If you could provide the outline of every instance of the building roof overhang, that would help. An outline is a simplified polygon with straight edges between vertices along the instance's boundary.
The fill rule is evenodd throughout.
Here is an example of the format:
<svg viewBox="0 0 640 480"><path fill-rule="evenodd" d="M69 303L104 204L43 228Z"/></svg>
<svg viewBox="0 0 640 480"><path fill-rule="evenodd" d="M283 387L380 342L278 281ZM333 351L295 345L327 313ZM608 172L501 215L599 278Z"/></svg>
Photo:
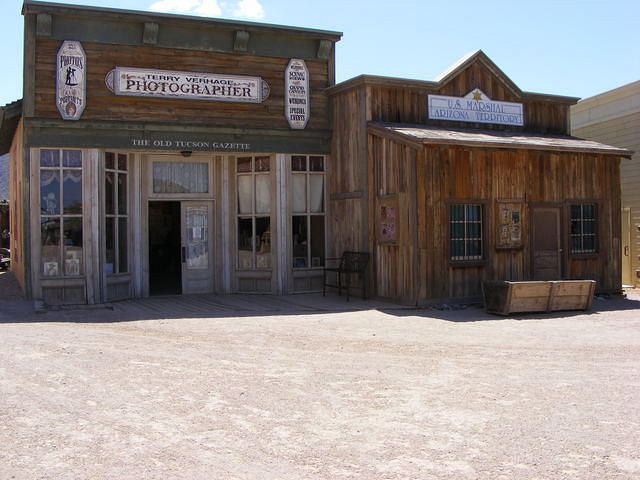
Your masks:
<svg viewBox="0 0 640 480"><path fill-rule="evenodd" d="M2 155L9 152L17 127L22 116L22 100L20 99L4 106L0 108L0 155Z"/></svg>
<svg viewBox="0 0 640 480"><path fill-rule="evenodd" d="M425 145L452 145L470 147L540 150L548 151L592 153L631 157L633 151L571 136L532 134L533 133L494 130L458 129L419 125L392 124L388 123L368 122L368 131L374 135L389 138L416 149L420 149Z"/></svg>

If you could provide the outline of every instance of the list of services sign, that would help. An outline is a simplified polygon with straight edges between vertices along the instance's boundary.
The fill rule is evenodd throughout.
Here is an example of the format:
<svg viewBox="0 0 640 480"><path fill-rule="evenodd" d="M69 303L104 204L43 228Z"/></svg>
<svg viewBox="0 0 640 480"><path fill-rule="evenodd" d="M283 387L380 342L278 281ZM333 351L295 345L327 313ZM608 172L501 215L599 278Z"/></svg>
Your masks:
<svg viewBox="0 0 640 480"><path fill-rule="evenodd" d="M486 123L519 126L524 126L524 117L523 104L510 102L494 101L489 98L479 89L475 89L464 97L455 97L436 95L428 95L428 111L429 119L481 123Z"/></svg>

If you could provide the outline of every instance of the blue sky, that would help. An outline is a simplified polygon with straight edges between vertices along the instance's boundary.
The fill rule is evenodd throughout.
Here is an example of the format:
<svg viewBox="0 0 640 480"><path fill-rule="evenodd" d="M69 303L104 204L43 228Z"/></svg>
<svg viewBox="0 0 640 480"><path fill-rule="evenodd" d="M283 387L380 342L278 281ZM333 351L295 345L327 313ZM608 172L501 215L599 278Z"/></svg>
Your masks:
<svg viewBox="0 0 640 480"><path fill-rule="evenodd" d="M238 19L340 31L345 35L337 47L336 80L341 81L363 73L416 79L431 80L465 54L480 48L523 90L543 93L587 97L640 79L640 0L608 0L468 1L399 0L387 2L336 0L295 1L269 0L67 0L62 3L142 10L151 10ZM22 0L0 0L3 15L0 19L0 55L4 71L0 79L0 106L22 97Z"/></svg>

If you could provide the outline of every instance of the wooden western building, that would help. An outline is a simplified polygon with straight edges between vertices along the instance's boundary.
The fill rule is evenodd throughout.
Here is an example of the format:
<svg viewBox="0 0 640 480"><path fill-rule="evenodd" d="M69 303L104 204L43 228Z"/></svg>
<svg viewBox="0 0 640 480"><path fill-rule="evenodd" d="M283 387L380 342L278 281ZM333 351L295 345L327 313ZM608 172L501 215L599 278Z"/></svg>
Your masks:
<svg viewBox="0 0 640 480"><path fill-rule="evenodd" d="M433 82L362 75L327 89L332 101L334 130L329 187L330 250L334 255L346 250L370 251L369 289L375 296L417 304L443 299L479 297L483 280L594 279L600 292L620 291L620 160L631 155L630 151L569 136L569 108L578 98L523 92L480 50L462 59Z"/></svg>
<svg viewBox="0 0 640 480"><path fill-rule="evenodd" d="M25 26L23 99L2 109L1 153L11 152L12 268L27 297L53 304L95 303L160 294L257 292L282 294L321 289L326 244L325 177L330 166L331 132L328 98L324 90L335 83L335 45L342 33L253 23L27 1L23 7Z"/></svg>
<svg viewBox="0 0 640 480"><path fill-rule="evenodd" d="M620 289L620 215L619 160L631 152L568 136L568 107L578 99L522 92L481 52L468 56L434 82L363 76L335 85L335 45L342 33L244 22L25 1L23 9L25 27L23 99L0 110L0 154L10 153L11 254L13 270L27 297L51 304L97 303L162 294L253 292L277 294L321 291L326 257L338 257L346 250L369 252L368 291L377 296L415 304L443 298L478 296L483 280L572 278L595 279L601 292Z"/></svg>

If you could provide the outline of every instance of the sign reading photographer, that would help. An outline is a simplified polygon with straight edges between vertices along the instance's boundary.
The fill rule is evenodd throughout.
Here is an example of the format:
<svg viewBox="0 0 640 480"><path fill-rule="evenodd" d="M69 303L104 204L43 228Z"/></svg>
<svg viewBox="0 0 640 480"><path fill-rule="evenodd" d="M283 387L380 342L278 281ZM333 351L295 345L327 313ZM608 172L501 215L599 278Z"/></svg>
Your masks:
<svg viewBox="0 0 640 480"><path fill-rule="evenodd" d="M285 116L289 124L291 129L304 129L308 122L310 115L309 103L310 99L309 90L309 73L304 60L298 59L291 59L285 71Z"/></svg>
<svg viewBox="0 0 640 480"><path fill-rule="evenodd" d="M428 113L429 119L458 121L465 122L498 124L518 126L524 126L524 117L523 104L509 102L493 101L480 90L476 88L464 97L455 97L436 95L428 95Z"/></svg>
<svg viewBox="0 0 640 480"><path fill-rule="evenodd" d="M268 84L260 77L158 70L127 67L116 67L107 73L105 80L107 88L117 95L190 99L216 101L254 103L260 103L268 98L270 90Z"/></svg>
<svg viewBox="0 0 640 480"><path fill-rule="evenodd" d="M62 44L57 54L56 77L56 105L61 117L65 120L78 120L81 116L84 110L86 102L86 56L80 42L66 40Z"/></svg>

